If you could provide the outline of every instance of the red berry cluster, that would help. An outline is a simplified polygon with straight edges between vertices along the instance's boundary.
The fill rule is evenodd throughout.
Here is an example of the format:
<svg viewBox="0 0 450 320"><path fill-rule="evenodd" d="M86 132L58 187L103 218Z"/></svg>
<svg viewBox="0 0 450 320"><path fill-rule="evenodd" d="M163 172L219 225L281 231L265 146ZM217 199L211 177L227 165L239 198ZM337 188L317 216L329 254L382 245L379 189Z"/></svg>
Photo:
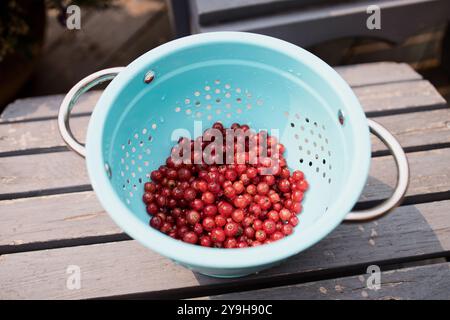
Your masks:
<svg viewBox="0 0 450 320"><path fill-rule="evenodd" d="M174 238L189 243L209 247L240 248L273 242L291 234L298 223L297 215L302 211L301 203L304 193L309 187L301 171L290 172L283 156L285 148L272 137L267 135L267 144L276 153L268 155L279 160L275 163L261 157L254 165L249 162L249 154L257 151L250 148L249 140L245 141L244 163L237 162L230 164L193 164L174 161L172 157L167 158L166 163L151 173L152 182L145 183L145 192L142 198L151 217L150 226ZM231 130L250 133L249 139L260 139L260 134L255 133L246 125L232 124ZM221 123L214 123L213 128L220 130L225 136L228 132ZM263 174L268 166L272 166L271 174ZM208 146L208 142L202 141L202 151ZM186 143L186 139L182 138L179 143ZM193 150L195 141L190 141ZM234 160L241 155L236 154Z"/></svg>

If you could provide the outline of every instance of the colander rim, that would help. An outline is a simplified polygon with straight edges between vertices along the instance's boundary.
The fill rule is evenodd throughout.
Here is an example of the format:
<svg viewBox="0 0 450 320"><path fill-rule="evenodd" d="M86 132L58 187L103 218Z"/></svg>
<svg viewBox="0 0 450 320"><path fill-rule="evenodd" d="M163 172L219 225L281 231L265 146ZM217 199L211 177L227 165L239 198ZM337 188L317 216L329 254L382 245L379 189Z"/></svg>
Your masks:
<svg viewBox="0 0 450 320"><path fill-rule="evenodd" d="M171 41L147 52L132 62L110 83L101 96L93 112L89 123L86 142L86 159L89 177L98 198L104 208L115 222L130 236L145 246L158 253L184 264L205 268L237 269L268 265L292 256L310 247L320 241L338 226L357 201L362 191L368 176L370 161L370 141L367 120L358 100L348 85L334 69L313 54L291 43L268 36L243 32L213 32L189 36ZM308 66L323 77L347 106L353 110L346 114L347 119L351 119L353 132L355 136L355 150L361 151L353 153L353 168L342 193L346 197L341 197L328 207L327 214L318 219L315 223L302 233L301 241L291 236L270 244L249 248L228 250L191 245L171 238L151 228L134 216L131 209L124 204L116 193L105 170L102 170L105 162L102 144L104 128L110 107L129 81L136 77L143 77L147 66L161 57L189 47L229 42L266 47L291 57Z"/></svg>

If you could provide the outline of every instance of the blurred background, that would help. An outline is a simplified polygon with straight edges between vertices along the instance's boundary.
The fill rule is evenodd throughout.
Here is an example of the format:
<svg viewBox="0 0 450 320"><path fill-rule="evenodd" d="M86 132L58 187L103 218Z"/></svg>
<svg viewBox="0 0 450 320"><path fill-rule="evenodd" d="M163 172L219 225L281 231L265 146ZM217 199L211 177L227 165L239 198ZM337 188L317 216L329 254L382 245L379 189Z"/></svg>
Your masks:
<svg viewBox="0 0 450 320"><path fill-rule="evenodd" d="M381 0L375 1L343 0L146 0L0 0L0 111L9 103L18 98L66 93L77 81L91 73L104 68L126 65L140 55L157 46L174 38L196 33L223 30L234 30L255 32L275 36L305 47L332 65L340 65L380 61L406 62L434 84L446 100L450 98L449 64L450 56L450 34L448 24L450 20L450 0ZM81 8L80 29L69 30L66 23L70 16L66 9L74 3ZM381 13L381 29L368 29L366 22L371 13L366 10L371 5L378 5Z"/></svg>

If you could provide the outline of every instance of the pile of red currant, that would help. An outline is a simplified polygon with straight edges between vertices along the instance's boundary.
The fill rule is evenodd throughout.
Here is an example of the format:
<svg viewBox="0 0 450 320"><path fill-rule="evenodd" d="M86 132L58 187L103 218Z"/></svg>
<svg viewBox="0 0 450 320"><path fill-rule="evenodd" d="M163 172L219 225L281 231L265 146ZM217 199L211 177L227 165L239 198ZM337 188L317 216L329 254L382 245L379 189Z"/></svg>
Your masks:
<svg viewBox="0 0 450 320"><path fill-rule="evenodd" d="M207 247L228 248L241 248L269 243L280 239L293 233L293 229L299 222L297 215L302 211L301 203L308 184L300 170L290 173L283 154L286 148L273 137L264 132L255 133L246 125L233 124L230 129L225 129L221 123L215 123L212 128L207 129L202 136L194 140L181 138L164 164L151 173L151 182L145 182L143 200L151 217L150 226L174 238L189 243ZM218 151L217 142L211 153L211 146L215 139L211 133L211 129L224 135ZM192 152L187 161L180 161L174 154L181 155L183 146ZM234 143L231 148L226 142L230 132L234 134ZM239 134L245 134L244 143L238 143ZM261 155L264 148L265 156L259 156L255 159L251 155ZM209 155L204 153L209 149Z"/></svg>

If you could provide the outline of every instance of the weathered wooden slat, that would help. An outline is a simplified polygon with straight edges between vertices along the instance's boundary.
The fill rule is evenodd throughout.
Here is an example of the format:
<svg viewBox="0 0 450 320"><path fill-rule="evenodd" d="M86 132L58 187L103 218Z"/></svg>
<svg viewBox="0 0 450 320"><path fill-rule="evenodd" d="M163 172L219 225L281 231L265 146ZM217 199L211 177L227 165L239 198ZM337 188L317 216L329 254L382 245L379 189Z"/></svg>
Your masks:
<svg viewBox="0 0 450 320"><path fill-rule="evenodd" d="M139 292L152 292L157 295L161 291L195 286L199 296L205 295L207 286L219 284L233 286L234 279L214 279L194 273L145 248L133 240L112 243L84 246L10 254L0 256L0 298L85 298L129 294ZM266 282L272 279L309 273L325 269L348 267L352 265L368 265L396 259L419 257L426 255L438 255L450 249L450 200L445 201L400 207L390 214L377 221L363 224L343 224L318 244L277 267L240 280L239 290L245 287L245 280ZM65 272L70 265L79 266L81 271L81 290L68 290L65 285L69 275Z"/></svg>
<svg viewBox="0 0 450 320"><path fill-rule="evenodd" d="M422 79L422 76L413 69L407 63L383 62L376 63L368 63L345 66L339 66L334 68L347 82L352 87L372 85L378 84L416 80Z"/></svg>
<svg viewBox="0 0 450 320"><path fill-rule="evenodd" d="M43 190L67 188L89 185L84 159L68 151L48 154L36 154L24 156L5 157L0 160L0 199L9 199L18 198L13 194L34 194ZM450 190L450 168L448 164L450 160L450 147L423 152L416 152L408 154L411 170L411 181L407 196L424 195L436 192L444 192ZM390 195L395 184L396 174L396 169L391 156L373 158L369 178L361 198L362 201L380 200Z"/></svg>
<svg viewBox="0 0 450 320"><path fill-rule="evenodd" d="M353 276L307 283L296 285L249 291L240 293L233 293L209 297L207 298L213 300L217 299L224 300L243 300L247 299L262 300L282 300L286 299L299 300L307 299L334 300L346 300L350 299L355 300L364 300L368 299L377 300L437 300L450 298L450 292L448 289L450 285L450 263L440 263L438 264L401 269L383 272L380 275L380 288L376 290L368 288L367 283L369 275Z"/></svg>
<svg viewBox="0 0 450 320"><path fill-rule="evenodd" d="M408 147L433 143L440 135L443 141L449 139L448 131L450 131L448 124L450 111L448 108L434 112L429 112L418 114L393 115L389 117L379 117L378 121L387 126L398 136L404 147ZM18 152L31 149L65 147L65 144L60 137L56 119L48 119L48 120L0 124L0 153ZM399 107L410 108L416 107L419 103L411 95L415 85L428 87L430 83L421 81L417 82L413 81L413 88L402 83L394 84L375 90L380 86L376 85L374 90L367 87L355 89L367 112L386 110L391 111ZM435 89L423 92L423 96L417 98L423 106L432 108L441 105L442 99ZM72 130L79 139L83 142L89 119L89 115L75 118L71 121ZM75 109L79 112L87 112L95 102L100 92L95 92L84 99ZM378 144L373 151L386 150L384 146ZM62 97L49 97L46 101L53 101ZM425 139L427 135L431 140ZM24 105L24 109L29 108Z"/></svg>
<svg viewBox="0 0 450 320"><path fill-rule="evenodd" d="M412 196L425 195L437 192L445 192L450 190L450 183L446 182L450 180L450 171L448 165L450 158L450 148L438 149L429 151L409 153L408 157L410 168L410 184L406 196ZM366 201L383 199L389 196L396 181L396 169L393 160L390 156L372 158L370 175L359 201Z"/></svg>
<svg viewBox="0 0 450 320"><path fill-rule="evenodd" d="M421 76L415 72L412 68L405 64L386 62L380 62L378 63L362 64L358 65L341 67L336 67L336 69L350 85L355 86L371 85L375 84L402 81L421 79ZM7 121L29 120L37 118L48 117L55 117L60 104L65 95L54 95L45 97L20 99L9 105L0 117L0 123ZM95 104L101 93L101 91L94 92L85 94L74 109L73 114L90 112Z"/></svg>
<svg viewBox="0 0 450 320"><path fill-rule="evenodd" d="M64 98L64 95L52 95L48 96L44 96L31 98L19 99L7 106L1 115L0 119L0 123L12 121L26 121L44 118L56 118L58 113L59 107ZM73 115L91 113L102 92L97 90L96 91L92 91L85 94L81 97L75 106L72 113Z"/></svg>
<svg viewBox="0 0 450 320"><path fill-rule="evenodd" d="M450 108L443 109L424 112L417 112L395 115L379 117L374 119L388 129L399 141L403 148L412 148L426 145L447 144L450 142ZM379 140L372 136L372 152L386 151L386 147Z"/></svg>
<svg viewBox="0 0 450 320"><path fill-rule="evenodd" d="M428 110L434 108L446 107L446 102L439 94L432 84L424 80L418 80L420 81L402 82L387 84L382 84L365 87L358 87L353 89L363 107L365 112L371 115L383 113L410 112L416 110Z"/></svg>
<svg viewBox="0 0 450 320"><path fill-rule="evenodd" d="M93 191L88 192L74 193L4 201L0 205L2 209L0 216L1 221L0 228L0 255L2 251L1 247L15 247L46 242L63 241L67 244L67 240L120 234L121 230L104 212Z"/></svg>
<svg viewBox="0 0 450 320"><path fill-rule="evenodd" d="M0 161L0 182L1 180L0 194L11 193L24 193L41 190L59 188L64 188L82 185L89 184L85 163L84 159L69 152L59 152L61 153L43 154L38 154L26 156L6 157Z"/></svg>
<svg viewBox="0 0 450 320"><path fill-rule="evenodd" d="M0 124L0 153L11 153L23 151L31 149L66 147L66 145L62 139L59 132L57 120L53 119L51 120L47 120L27 122L9 123ZM71 120L71 130L80 142L85 143L85 137L90 117L88 116L83 116L81 117L76 117Z"/></svg>

